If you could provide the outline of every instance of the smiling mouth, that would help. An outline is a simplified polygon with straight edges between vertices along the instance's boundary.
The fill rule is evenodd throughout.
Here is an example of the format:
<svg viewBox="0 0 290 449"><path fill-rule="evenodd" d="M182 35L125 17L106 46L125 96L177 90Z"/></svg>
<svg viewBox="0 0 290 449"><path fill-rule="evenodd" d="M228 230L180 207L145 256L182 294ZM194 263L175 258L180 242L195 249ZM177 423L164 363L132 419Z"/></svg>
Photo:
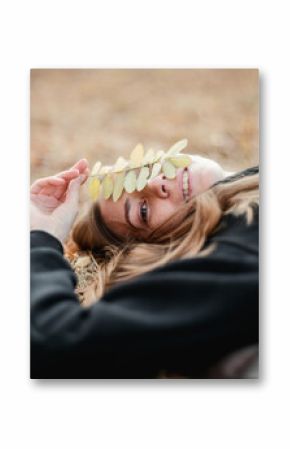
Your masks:
<svg viewBox="0 0 290 449"><path fill-rule="evenodd" d="M183 172L182 181L182 189L184 201L186 201L186 202L190 199L189 188L189 175L188 170L186 167Z"/></svg>

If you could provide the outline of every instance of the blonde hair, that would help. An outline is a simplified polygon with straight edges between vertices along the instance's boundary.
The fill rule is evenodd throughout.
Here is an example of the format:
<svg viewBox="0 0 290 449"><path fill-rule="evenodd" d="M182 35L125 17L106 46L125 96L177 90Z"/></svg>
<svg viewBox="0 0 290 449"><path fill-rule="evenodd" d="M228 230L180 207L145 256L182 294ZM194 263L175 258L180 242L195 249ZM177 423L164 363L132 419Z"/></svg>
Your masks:
<svg viewBox="0 0 290 449"><path fill-rule="evenodd" d="M257 174L239 179L234 179L230 182L218 183L203 193L193 198L179 209L174 215L174 219L180 224L173 229L170 225L172 217L141 242L135 239L123 241L108 229L102 219L99 207L97 203L92 206L89 211L76 225L73 230L71 239L66 248L66 255L71 263L79 279L77 290L81 303L86 306L90 305L98 300L109 288L118 283L128 280L173 261L178 259L205 255L203 248L210 235L216 231L221 220L226 214L244 215L248 224L252 221L255 207L259 201L259 178Z"/></svg>

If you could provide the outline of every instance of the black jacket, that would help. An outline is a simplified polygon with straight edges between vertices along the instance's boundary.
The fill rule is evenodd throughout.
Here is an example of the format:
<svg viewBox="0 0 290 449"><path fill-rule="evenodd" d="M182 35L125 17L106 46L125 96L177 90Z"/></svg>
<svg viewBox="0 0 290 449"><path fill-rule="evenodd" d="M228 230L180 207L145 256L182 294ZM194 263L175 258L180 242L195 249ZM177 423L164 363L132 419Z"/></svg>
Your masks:
<svg viewBox="0 0 290 449"><path fill-rule="evenodd" d="M43 231L31 231L31 378L145 378L156 377L163 371L183 374L189 377L206 377L207 370L224 356L238 349L258 342L258 213L256 209L254 222L248 226L243 217L227 216L223 221L219 231L207 243L216 243L216 249L208 256L174 262L113 288L97 303L88 309L81 308L74 292L76 278L70 266L64 258L62 246L58 240Z"/></svg>

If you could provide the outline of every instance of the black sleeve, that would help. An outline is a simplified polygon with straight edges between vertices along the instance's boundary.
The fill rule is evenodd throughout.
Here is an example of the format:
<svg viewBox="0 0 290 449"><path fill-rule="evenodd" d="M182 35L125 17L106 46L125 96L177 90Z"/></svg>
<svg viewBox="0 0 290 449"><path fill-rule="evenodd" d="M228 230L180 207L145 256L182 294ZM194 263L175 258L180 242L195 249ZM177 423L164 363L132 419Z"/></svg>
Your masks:
<svg viewBox="0 0 290 449"><path fill-rule="evenodd" d="M156 377L161 370L183 374L190 377L201 377L206 370L223 356L237 349L258 342L258 260L255 252L230 242L220 241L216 250L206 257L177 261L111 289L99 302L87 309L81 307L74 292L76 281L74 273L64 258L61 244L53 236L41 231L32 231L31 236L31 378L141 378ZM254 242L252 233L257 234L257 227L246 229Z"/></svg>

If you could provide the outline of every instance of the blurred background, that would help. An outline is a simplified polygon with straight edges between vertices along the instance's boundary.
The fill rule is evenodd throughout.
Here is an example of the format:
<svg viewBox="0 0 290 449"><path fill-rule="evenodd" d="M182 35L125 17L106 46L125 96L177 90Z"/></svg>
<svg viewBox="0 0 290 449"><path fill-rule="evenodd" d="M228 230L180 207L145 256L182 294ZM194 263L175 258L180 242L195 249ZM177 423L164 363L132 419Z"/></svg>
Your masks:
<svg viewBox="0 0 290 449"><path fill-rule="evenodd" d="M142 142L146 148L167 150L174 142L186 137L190 141L185 153L199 154L215 159L228 169L238 170L258 163L259 129L259 77L258 70L252 69L144 69L33 69L31 73L31 182L37 178L53 174L70 166L83 157L87 158L91 166L99 159L105 164L112 164L118 156L128 157L136 143Z"/></svg>

